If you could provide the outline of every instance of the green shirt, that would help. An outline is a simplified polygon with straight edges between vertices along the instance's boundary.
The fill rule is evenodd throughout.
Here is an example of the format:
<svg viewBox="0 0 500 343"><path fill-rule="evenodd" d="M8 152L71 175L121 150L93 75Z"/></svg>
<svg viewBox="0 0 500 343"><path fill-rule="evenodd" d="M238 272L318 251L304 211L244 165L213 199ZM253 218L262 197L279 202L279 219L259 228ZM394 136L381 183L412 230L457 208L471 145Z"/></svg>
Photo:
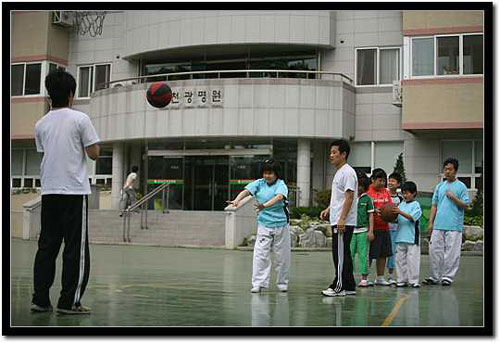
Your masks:
<svg viewBox="0 0 500 343"><path fill-rule="evenodd" d="M369 226L369 213L373 213L374 211L374 207L373 200L365 193L364 193L358 198L357 221L357 228L368 228ZM361 230L360 232L363 231L367 231L365 230Z"/></svg>

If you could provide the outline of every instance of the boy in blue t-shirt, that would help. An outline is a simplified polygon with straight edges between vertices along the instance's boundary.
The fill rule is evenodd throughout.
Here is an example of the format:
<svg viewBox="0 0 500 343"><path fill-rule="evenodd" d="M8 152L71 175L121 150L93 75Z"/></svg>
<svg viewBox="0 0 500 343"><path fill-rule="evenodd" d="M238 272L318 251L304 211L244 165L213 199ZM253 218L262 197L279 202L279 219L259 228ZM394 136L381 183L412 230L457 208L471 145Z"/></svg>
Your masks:
<svg viewBox="0 0 500 343"><path fill-rule="evenodd" d="M409 284L414 288L420 287L419 282L420 258L419 231L419 222L422 212L419 202L415 201L417 191L417 187L414 182L406 181L401 188L404 200L396 210L399 215L397 219L398 223L398 229L395 241L397 245L396 257L397 287L405 287Z"/></svg>
<svg viewBox="0 0 500 343"><path fill-rule="evenodd" d="M459 181L456 177L458 170L458 160L451 158L447 158L443 164L443 170L446 180L438 184L435 189L432 199L432 204L429 222L429 233L430 237L429 246L429 254L430 276L422 282L427 285L433 285L441 282L442 286L447 286L451 285L458 270L461 250L464 215L464 211L470 203L467 188L463 182Z"/></svg>
<svg viewBox="0 0 500 343"><path fill-rule="evenodd" d="M262 288L269 288L271 269L271 251L275 252L277 277L276 281L278 290L282 292L287 292L291 250L291 243L289 223L288 200L287 202L288 192L286 184L280 177L280 167L277 161L271 160L265 160L260 171L263 177L248 184L238 195L233 201L227 201L236 208L241 200L250 195L255 196L256 200L255 206L258 213L257 218L258 229L254 248L253 261L252 284L251 293L259 293Z"/></svg>

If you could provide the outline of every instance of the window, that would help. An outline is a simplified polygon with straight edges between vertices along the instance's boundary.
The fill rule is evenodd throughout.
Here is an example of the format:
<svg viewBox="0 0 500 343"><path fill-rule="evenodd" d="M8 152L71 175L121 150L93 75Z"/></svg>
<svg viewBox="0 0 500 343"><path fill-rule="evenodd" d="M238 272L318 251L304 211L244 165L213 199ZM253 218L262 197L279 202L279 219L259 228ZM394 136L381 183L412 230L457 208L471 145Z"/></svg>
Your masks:
<svg viewBox="0 0 500 343"><path fill-rule="evenodd" d="M23 95L24 83L24 70L25 64L20 64L22 65L12 65L11 70L11 92L13 96L16 96Z"/></svg>
<svg viewBox="0 0 500 343"><path fill-rule="evenodd" d="M49 62L49 73L59 68L60 69L64 71L66 70L66 68L61 66L62 65L59 65L55 63Z"/></svg>
<svg viewBox="0 0 500 343"><path fill-rule="evenodd" d="M11 171L12 175L19 176L23 175L24 154L24 150L12 150L11 157Z"/></svg>
<svg viewBox="0 0 500 343"><path fill-rule="evenodd" d="M443 163L446 158L452 157L457 159L459 163L457 178L466 184L469 189L477 189L478 187L482 187L482 172L483 154L482 141L466 140L468 141L443 141L441 149L441 159ZM444 176L441 169L441 177L444 178Z"/></svg>
<svg viewBox="0 0 500 343"><path fill-rule="evenodd" d="M104 148L102 148L100 154L99 158L97 159L96 164L95 174L98 175L111 175L112 173L112 149Z"/></svg>
<svg viewBox="0 0 500 343"><path fill-rule="evenodd" d="M417 37L411 39L411 50L410 54L411 62L411 76L459 75L479 75L483 74L483 34L459 34L457 35L451 35L427 37Z"/></svg>
<svg viewBox="0 0 500 343"><path fill-rule="evenodd" d="M87 171L89 176L89 180L90 184L94 184L99 185L106 188L111 187L112 171L112 167L113 151L112 147L106 146L101 146L100 155L98 159L94 161L87 157Z"/></svg>
<svg viewBox="0 0 500 343"><path fill-rule="evenodd" d="M107 88L108 86L106 83L110 81L110 69L111 65L109 64L105 64L107 65L96 65L95 68L95 80L94 91Z"/></svg>
<svg viewBox="0 0 500 343"><path fill-rule="evenodd" d="M358 48L356 51L356 85L360 86L377 85L392 85L394 81L400 79L401 69L400 48Z"/></svg>
<svg viewBox="0 0 500 343"><path fill-rule="evenodd" d="M79 98L85 98L90 97L91 90L90 87L92 83L93 79L93 67L81 67L80 69L79 67L79 72L78 76L79 80L78 85L78 89L77 93Z"/></svg>
<svg viewBox="0 0 500 343"><path fill-rule="evenodd" d="M350 165L357 171L361 171L370 176L373 168L382 168L389 175L393 170L399 155L404 149L404 144L400 140L395 142L360 142L352 144L348 160Z"/></svg>
<svg viewBox="0 0 500 343"><path fill-rule="evenodd" d="M26 64L26 72L25 85L24 90L26 95L40 94L41 84L40 86L41 80L41 64Z"/></svg>
<svg viewBox="0 0 500 343"><path fill-rule="evenodd" d="M391 84L392 86L393 81L400 79L400 55L399 57L400 49L380 49L380 84Z"/></svg>
<svg viewBox="0 0 500 343"><path fill-rule="evenodd" d="M159 74L176 73L183 72L204 70L203 67L196 65L191 66L190 64L184 63L162 63L158 64L149 64L145 65L144 69L145 69L144 75L152 75ZM174 76L170 76L168 80L178 80L189 79L191 75L178 75ZM163 81L167 79L166 75L158 77L147 78L145 82Z"/></svg>
<svg viewBox="0 0 500 343"><path fill-rule="evenodd" d="M50 63L49 64L49 73L57 69L58 66L56 65L58 64Z"/></svg>
<svg viewBox="0 0 500 343"><path fill-rule="evenodd" d="M198 60L173 62L149 61L145 61L143 69L143 75L149 75L184 72L197 72L222 70L227 71L255 69L288 70L304 70L313 71L317 70L317 56L314 52L308 51L302 51L294 53L288 53L282 56L274 56L254 54L249 56L245 55L218 57L211 60ZM263 77L298 78L305 78L314 79L316 74L308 73L262 72L225 72L221 73L205 73L169 76L167 80L196 79L225 78L244 78L248 77L255 78ZM165 76L147 78L144 82L151 82L155 81L166 80Z"/></svg>
<svg viewBox="0 0 500 343"><path fill-rule="evenodd" d="M459 36L453 36L451 37L437 37L437 74L440 75L459 74Z"/></svg>
<svg viewBox="0 0 500 343"><path fill-rule="evenodd" d="M40 166L42 159L43 155L42 154L33 149L34 150L28 149L30 150L26 150L26 167L25 174L31 176L39 176L40 172Z"/></svg>
<svg viewBox="0 0 500 343"><path fill-rule="evenodd" d="M434 38L423 38L421 39L412 39L412 53L413 51L412 65L413 75L415 76L434 75Z"/></svg>
<svg viewBox="0 0 500 343"><path fill-rule="evenodd" d="M483 35L463 35L463 74L483 74Z"/></svg>
<svg viewBox="0 0 500 343"><path fill-rule="evenodd" d="M111 64L96 64L94 65L82 66L78 67L77 97L78 98L89 98L91 94L95 91L110 87L105 83L110 81L111 69Z"/></svg>
<svg viewBox="0 0 500 343"><path fill-rule="evenodd" d="M371 142L361 142L359 143L355 143L351 145L350 153L348 159L350 165L357 171L361 171L367 174L371 174Z"/></svg>
<svg viewBox="0 0 500 343"><path fill-rule="evenodd" d="M483 146L481 141L476 141L474 145L475 146L474 159L473 157L474 163L474 172L477 173L481 173L482 175L483 165Z"/></svg>
<svg viewBox="0 0 500 343"><path fill-rule="evenodd" d="M40 95L42 90L41 83L42 65L41 61L36 63L27 63L13 64L11 67L11 92L12 96L36 95Z"/></svg>
<svg viewBox="0 0 500 343"><path fill-rule="evenodd" d="M375 145L374 168L381 168L385 170L388 176L394 170L399 154L404 151L403 142L376 142Z"/></svg>
<svg viewBox="0 0 500 343"><path fill-rule="evenodd" d="M357 85L375 85L376 83L377 49L364 49L362 50L358 50L357 55Z"/></svg>
<svg viewBox="0 0 500 343"><path fill-rule="evenodd" d="M40 187L39 175L40 173L40 166L43 155L32 148L12 149L11 159L12 187L25 187L29 188L36 187Z"/></svg>

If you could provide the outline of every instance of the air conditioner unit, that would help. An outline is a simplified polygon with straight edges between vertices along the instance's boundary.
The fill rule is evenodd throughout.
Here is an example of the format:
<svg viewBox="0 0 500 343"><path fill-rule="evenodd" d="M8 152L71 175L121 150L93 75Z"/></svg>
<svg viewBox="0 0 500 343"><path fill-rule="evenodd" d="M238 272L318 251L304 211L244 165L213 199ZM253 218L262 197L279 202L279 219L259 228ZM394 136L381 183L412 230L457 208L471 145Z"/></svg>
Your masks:
<svg viewBox="0 0 500 343"><path fill-rule="evenodd" d="M114 83L112 87L115 88L124 87L125 85L125 83L119 82L115 83Z"/></svg>
<svg viewBox="0 0 500 343"><path fill-rule="evenodd" d="M73 25L74 17L73 19L74 14L70 11L53 11L52 14L52 24L64 27L72 27Z"/></svg>
<svg viewBox="0 0 500 343"><path fill-rule="evenodd" d="M393 95L392 104L398 107L401 107L402 105L402 93L401 82L398 80L394 81L393 80L392 95Z"/></svg>

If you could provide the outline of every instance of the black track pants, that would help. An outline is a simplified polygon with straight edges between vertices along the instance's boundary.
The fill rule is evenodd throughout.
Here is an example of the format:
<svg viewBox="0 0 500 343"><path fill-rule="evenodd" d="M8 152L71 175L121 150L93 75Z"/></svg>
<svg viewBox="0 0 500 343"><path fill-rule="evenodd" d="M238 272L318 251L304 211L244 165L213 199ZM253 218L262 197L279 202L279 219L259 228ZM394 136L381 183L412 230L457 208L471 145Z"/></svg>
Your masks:
<svg viewBox="0 0 500 343"><path fill-rule="evenodd" d="M345 226L345 231L341 234L335 233L336 224L332 228L332 251L335 273L335 277L332 283L329 287L335 291L340 292L341 290L354 291L356 286L353 271L353 264L350 249L350 244L355 226Z"/></svg>
<svg viewBox="0 0 500 343"><path fill-rule="evenodd" d="M74 305L79 305L88 282L90 267L90 261L88 239L88 208L86 195L51 195L42 195L41 226L41 231L38 243L38 250L36 254L34 266L34 291L32 302L41 306L47 306L51 304L49 295L49 291L54 281L56 266L56 260L62 242L64 241L62 280L62 288L58 304L59 308L71 309Z"/></svg>

